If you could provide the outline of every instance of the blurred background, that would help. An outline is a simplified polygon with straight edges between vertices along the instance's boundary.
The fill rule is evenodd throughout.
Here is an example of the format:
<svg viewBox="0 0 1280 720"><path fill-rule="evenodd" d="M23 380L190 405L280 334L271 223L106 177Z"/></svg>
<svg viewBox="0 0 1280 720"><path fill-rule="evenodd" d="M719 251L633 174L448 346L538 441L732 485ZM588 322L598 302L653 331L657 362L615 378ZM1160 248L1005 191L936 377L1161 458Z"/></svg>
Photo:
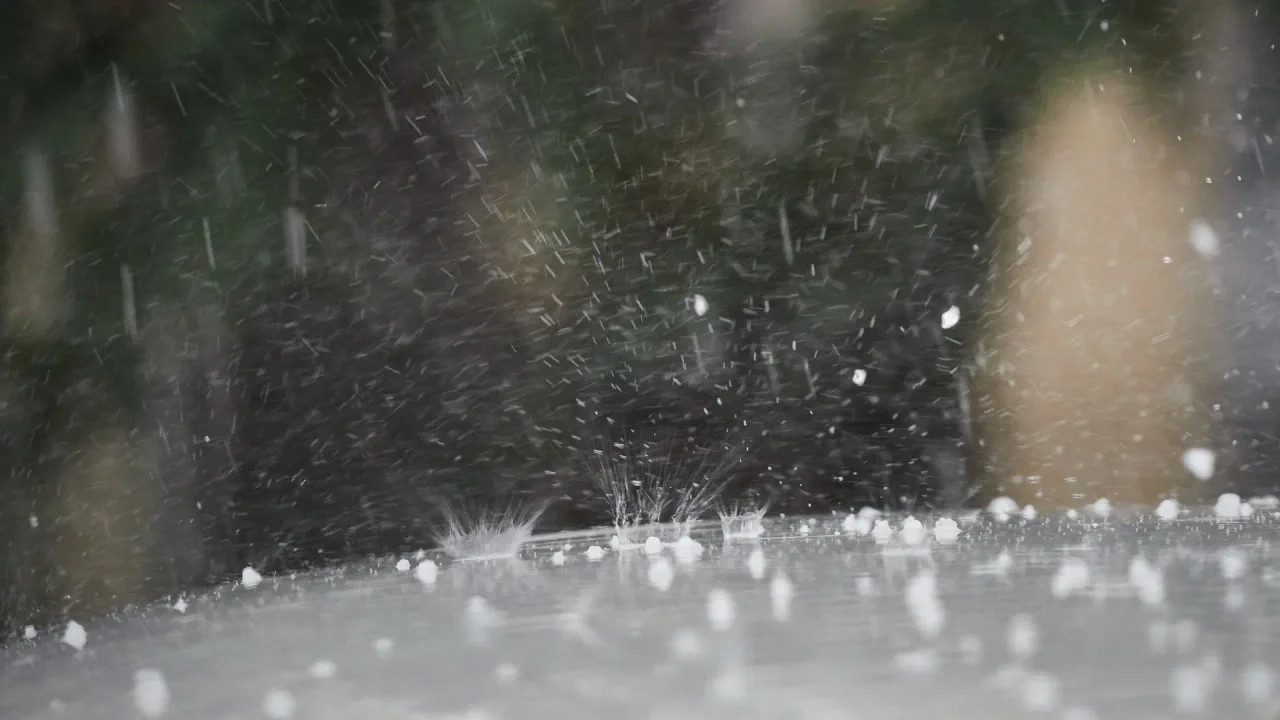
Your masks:
<svg viewBox="0 0 1280 720"><path fill-rule="evenodd" d="M0 638L17 627L99 612L234 576L247 564L272 572L427 546L439 499L505 505L513 496L550 501L545 530L608 522L588 461L594 449L629 445L639 454L728 458L729 495L771 502L774 512L821 513L865 505L914 510L976 506L1001 494L1046 510L1093 502L1140 503L1274 492L1280 394L1279 265L1275 228L1278 101L1275 10L1241 0L251 0L14 0L0 6L0 96L5 98L0 168Z"/></svg>

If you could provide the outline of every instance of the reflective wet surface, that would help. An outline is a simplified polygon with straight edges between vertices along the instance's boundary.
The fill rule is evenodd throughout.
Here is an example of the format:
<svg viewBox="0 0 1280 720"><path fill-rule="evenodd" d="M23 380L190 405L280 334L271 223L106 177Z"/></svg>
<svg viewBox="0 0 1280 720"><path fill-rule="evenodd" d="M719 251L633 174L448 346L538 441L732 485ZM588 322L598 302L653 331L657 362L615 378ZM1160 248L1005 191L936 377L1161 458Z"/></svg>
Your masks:
<svg viewBox="0 0 1280 720"><path fill-rule="evenodd" d="M1212 509L1191 510L1167 521L1149 509L1088 508L1066 515L932 515L872 517L767 518L761 538L724 540L718 522L699 527L685 540L611 549L609 532L540 536L513 560L457 562L429 554L402 564L394 557L342 569L245 583L84 624L83 638L65 627L47 628L0 651L0 714L5 717L378 718L488 717L787 718L1047 717L1065 718L1276 717L1280 712L1280 686L1273 671L1280 662L1280 556L1274 547L1280 520L1262 506L1246 518L1224 519Z"/></svg>

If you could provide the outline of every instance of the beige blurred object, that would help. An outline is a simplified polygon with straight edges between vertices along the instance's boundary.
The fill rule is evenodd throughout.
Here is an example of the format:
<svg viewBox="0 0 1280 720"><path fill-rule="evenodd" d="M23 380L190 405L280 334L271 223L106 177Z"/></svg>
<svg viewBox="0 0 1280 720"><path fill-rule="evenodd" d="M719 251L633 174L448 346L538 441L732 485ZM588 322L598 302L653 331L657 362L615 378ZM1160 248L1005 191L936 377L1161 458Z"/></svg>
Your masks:
<svg viewBox="0 0 1280 720"><path fill-rule="evenodd" d="M726 136L743 150L758 159L792 156L801 151L812 118L797 101L796 89L800 80L794 67L794 58L813 24L816 0L732 0L723 4L717 24L717 32L707 39L705 50L712 53L724 53L751 66L753 70L738 89L733 109L725 125Z"/></svg>
<svg viewBox="0 0 1280 720"><path fill-rule="evenodd" d="M27 150L23 159L23 221L15 233L8 237L8 250L5 266L3 315L5 336L40 341L50 340L59 334L69 308L66 284L67 261L55 198L54 179L48 156L42 150Z"/></svg>
<svg viewBox="0 0 1280 720"><path fill-rule="evenodd" d="M812 0L733 0L725 5L726 14L723 26L735 43L746 45L762 42L769 43L773 42L790 43L799 41L811 27L816 3Z"/></svg>
<svg viewBox="0 0 1280 720"><path fill-rule="evenodd" d="M23 189L22 222L8 235L0 238L6 246L3 282L3 331L6 337L32 343L51 342L61 335L73 298L68 276L77 240L114 209L118 200L135 187L139 177L161 159L166 138L160 130L147 134L142 133L139 110L128 86L113 70L102 132L77 133L61 140L61 146L47 145L57 153L35 145L23 153L22 174ZM69 172L61 159L76 158L77 172ZM131 292L122 271L122 293ZM125 324L129 336L135 336L126 313ZM85 96L97 93L84 89Z"/></svg>
<svg viewBox="0 0 1280 720"><path fill-rule="evenodd" d="M152 565L148 553L150 528L156 513L157 492L145 486L150 481L138 466L135 448L126 430L106 421L91 438L76 438L72 444L78 451L62 470L57 480L58 494L56 507L45 514L57 519L60 525L51 557L51 566L59 568L60 594L75 598L77 611L92 615L144 599L144 585Z"/></svg>
<svg viewBox="0 0 1280 720"><path fill-rule="evenodd" d="M139 130L137 112L132 90L121 76L119 69L113 65L110 97L106 103L107 109L105 115L105 135L107 150L107 157L113 177L121 181L131 180L137 177L141 171L139 152Z"/></svg>
<svg viewBox="0 0 1280 720"><path fill-rule="evenodd" d="M1050 87L1041 114L1032 120L1002 178L1011 218L996 262L991 321L983 346L995 352L979 359L985 367L978 394L985 441L986 491L1053 508L1107 496L1114 501L1151 503L1167 495L1185 476L1179 458L1204 422L1192 407L1208 378L1205 358L1209 343L1209 296L1203 261L1188 247L1188 229L1199 200L1188 170L1194 154L1175 142L1176 134L1155 121L1136 91L1117 82L1114 74L1079 74Z"/></svg>
<svg viewBox="0 0 1280 720"><path fill-rule="evenodd" d="M824 14L852 10L875 13L880 17L912 9L918 4L918 0L730 0L721 5L725 13L722 28L730 34L732 42L740 47L760 43L797 43L812 34Z"/></svg>

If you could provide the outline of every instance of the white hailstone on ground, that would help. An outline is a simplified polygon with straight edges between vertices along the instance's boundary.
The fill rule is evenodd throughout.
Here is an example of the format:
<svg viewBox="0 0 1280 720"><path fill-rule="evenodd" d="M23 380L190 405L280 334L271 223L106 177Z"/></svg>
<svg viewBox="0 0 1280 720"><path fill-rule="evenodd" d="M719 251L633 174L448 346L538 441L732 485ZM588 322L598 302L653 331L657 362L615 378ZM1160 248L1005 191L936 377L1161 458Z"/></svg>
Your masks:
<svg viewBox="0 0 1280 720"><path fill-rule="evenodd" d="M1006 549L1002 549L1001 553L995 559L993 565L997 573L1004 574L1011 570L1013 566L1013 558L1010 552Z"/></svg>
<svg viewBox="0 0 1280 720"><path fill-rule="evenodd" d="M1087 706L1072 706L1064 709L1060 720L1099 720L1099 717L1093 709Z"/></svg>
<svg viewBox="0 0 1280 720"><path fill-rule="evenodd" d="M37 636L37 632L34 626L30 625L26 625L23 630L23 639L28 640L34 640Z"/></svg>
<svg viewBox="0 0 1280 720"><path fill-rule="evenodd" d="M942 313L940 320L942 329L946 330L955 327L960 320L961 312L958 306L954 305Z"/></svg>
<svg viewBox="0 0 1280 720"><path fill-rule="evenodd" d="M663 545L661 540L657 537L653 536L649 536L645 541L643 549L646 554L655 555L662 552Z"/></svg>
<svg viewBox="0 0 1280 720"><path fill-rule="evenodd" d="M792 602L795 594L794 586L785 573L778 571L774 576L770 584L769 590L772 616L776 622L785 622L790 619Z"/></svg>
<svg viewBox="0 0 1280 720"><path fill-rule="evenodd" d="M72 620L67 622L62 638L63 643L77 650L82 650L85 646L87 642L87 633L84 627L76 621Z"/></svg>
<svg viewBox="0 0 1280 720"><path fill-rule="evenodd" d="M852 380L855 385L860 387L863 386L867 378L867 373L865 369L859 368L852 371Z"/></svg>
<svg viewBox="0 0 1280 720"><path fill-rule="evenodd" d="M727 704L739 704L746 698L749 689L746 674L740 665L736 663L720 668L706 684L708 696L719 702Z"/></svg>
<svg viewBox="0 0 1280 720"><path fill-rule="evenodd" d="M597 545L591 545L586 549L585 554L588 560L593 561L597 561L603 558L605 554L605 550L601 547Z"/></svg>
<svg viewBox="0 0 1280 720"><path fill-rule="evenodd" d="M410 561L406 558L400 558L397 562L395 566L395 570L402 572L408 571L410 569L411 565Z"/></svg>
<svg viewBox="0 0 1280 720"><path fill-rule="evenodd" d="M1169 678L1169 692L1172 697L1174 709L1179 713L1190 714L1200 714L1207 711L1217 678L1211 668L1202 663L1183 665L1175 668Z"/></svg>
<svg viewBox="0 0 1280 720"><path fill-rule="evenodd" d="M1239 510L1239 517L1242 519L1246 519L1250 517L1254 514L1255 510L1253 506L1247 501L1243 501Z"/></svg>
<svg viewBox="0 0 1280 720"><path fill-rule="evenodd" d="M288 720L296 714L297 704L293 695L284 689L273 689L266 694L263 700L261 708L263 713L273 720Z"/></svg>
<svg viewBox="0 0 1280 720"><path fill-rule="evenodd" d="M845 517L842 523L842 528L845 532L864 536L870 533L874 523L881 513L874 508L864 507L855 514L851 513Z"/></svg>
<svg viewBox="0 0 1280 720"><path fill-rule="evenodd" d="M675 575L674 568L671 562L667 559L663 557L657 557L650 562L647 573L647 578L650 585L654 588L661 592L665 592L670 589L673 583Z"/></svg>
<svg viewBox="0 0 1280 720"><path fill-rule="evenodd" d="M1005 496L1001 496L993 499L989 502L986 509L988 513L1001 522L1005 521L1020 511L1018 504L1012 498Z"/></svg>
<svg viewBox="0 0 1280 720"><path fill-rule="evenodd" d="M38 527L40 523L38 517L34 514L29 515L29 523L30 527L34 529Z"/></svg>
<svg viewBox="0 0 1280 720"><path fill-rule="evenodd" d="M1177 520L1181 512L1181 507L1177 500L1170 498L1165 498L1156 507L1155 514L1158 519L1165 521Z"/></svg>
<svg viewBox="0 0 1280 720"><path fill-rule="evenodd" d="M556 550L551 557L551 563L555 566L560 566L564 565L566 558L564 550Z"/></svg>
<svg viewBox="0 0 1280 720"><path fill-rule="evenodd" d="M1058 598L1065 598L1084 590L1090 585L1090 569L1088 564L1079 558L1066 558L1060 564L1051 582L1051 593Z"/></svg>
<svg viewBox="0 0 1280 720"><path fill-rule="evenodd" d="M1225 548L1219 554L1219 563L1222 575L1228 581L1238 580L1246 575L1248 568L1248 561L1243 551L1237 548Z"/></svg>
<svg viewBox="0 0 1280 720"><path fill-rule="evenodd" d="M417 580L422 584L428 586L432 586L437 582L439 571L437 564L432 559L423 559L416 567L414 573Z"/></svg>
<svg viewBox="0 0 1280 720"><path fill-rule="evenodd" d="M562 611L556 614L556 625L561 631L587 645L598 646L602 643L601 638L590 625L589 614L595 601L591 591L578 593L570 605L566 606Z"/></svg>
<svg viewBox="0 0 1280 720"><path fill-rule="evenodd" d="M624 542L622 538L619 534L615 534L609 538L609 548L616 550L623 546Z"/></svg>
<svg viewBox="0 0 1280 720"><path fill-rule="evenodd" d="M148 668L144 668L135 671L132 695L135 708L139 714L146 718L159 718L167 712L170 701L170 693L163 674L159 670Z"/></svg>
<svg viewBox="0 0 1280 720"><path fill-rule="evenodd" d="M905 543L909 545L918 545L924 542L927 537L927 531L923 524L913 516L910 516L904 520L900 532L900 536Z"/></svg>
<svg viewBox="0 0 1280 720"><path fill-rule="evenodd" d="M1027 710L1038 713L1050 712L1060 704L1060 681L1050 674L1037 672L1028 674L1024 679L1022 685L1022 701Z"/></svg>
<svg viewBox="0 0 1280 720"><path fill-rule="evenodd" d="M734 601L731 595L723 589L715 588L708 595L706 609L708 621L712 629L718 632L723 632L729 630L734 625L736 613Z"/></svg>
<svg viewBox="0 0 1280 720"><path fill-rule="evenodd" d="M894 534L894 530L887 519L877 519L871 533L872 537L878 542L885 542L892 538Z"/></svg>
<svg viewBox="0 0 1280 720"><path fill-rule="evenodd" d="M983 644L981 638L975 635L967 635L958 642L957 649L964 662L971 665L980 662L983 654Z"/></svg>
<svg viewBox="0 0 1280 720"><path fill-rule="evenodd" d="M1221 519L1236 519L1240 518L1241 514L1242 501L1239 495L1234 493L1225 493L1220 495L1214 507L1214 511L1216 516Z"/></svg>
<svg viewBox="0 0 1280 720"><path fill-rule="evenodd" d="M674 554L677 560L683 563L691 563L700 557L703 552L703 548L700 543L686 535L679 538L674 545Z"/></svg>
<svg viewBox="0 0 1280 720"><path fill-rule="evenodd" d="M1276 679L1274 671L1266 663L1259 661L1253 661L1242 670L1239 680L1241 692L1246 702L1255 706L1264 706L1272 702L1275 693Z"/></svg>
<svg viewBox="0 0 1280 720"><path fill-rule="evenodd" d="M337 671L337 667L335 663L329 660L322 659L314 662L310 665L307 672L312 677L318 679L330 679L336 676Z"/></svg>
<svg viewBox="0 0 1280 720"><path fill-rule="evenodd" d="M957 540L960 533L960 528L956 521L950 518L943 517L938 519L935 523L933 531L935 539L944 543L953 542Z"/></svg>
<svg viewBox="0 0 1280 720"><path fill-rule="evenodd" d="M895 664L901 672L912 674L929 674L935 672L941 664L941 660L936 650L932 648L921 648L916 650L900 652L895 657Z"/></svg>
<svg viewBox="0 0 1280 720"><path fill-rule="evenodd" d="M185 614L185 613L189 606L187 602L183 597L179 597L172 607L176 611L181 614Z"/></svg>
<svg viewBox="0 0 1280 720"><path fill-rule="evenodd" d="M871 529L871 523L853 513L849 513L843 520L841 526L842 530L847 534L854 535L865 535L869 533Z"/></svg>
<svg viewBox="0 0 1280 720"><path fill-rule="evenodd" d="M498 681L505 684L511 683L517 680L520 674L518 667L512 663L508 662L502 662L495 669L495 676Z"/></svg>
<svg viewBox="0 0 1280 720"><path fill-rule="evenodd" d="M484 645L488 643L492 631L502 623L498 611L494 609L486 599L480 596L473 596L468 599L464 612L464 630L468 641L473 645Z"/></svg>
<svg viewBox="0 0 1280 720"><path fill-rule="evenodd" d="M695 294L693 297L693 308L696 315L700 317L705 315L709 309L709 303L703 295L699 294Z"/></svg>
<svg viewBox="0 0 1280 720"><path fill-rule="evenodd" d="M872 577L865 575L859 575L855 581L855 589L860 597L870 597L875 595L878 589L875 581Z"/></svg>
<svg viewBox="0 0 1280 720"><path fill-rule="evenodd" d="M1111 516L1113 509L1112 503L1106 498L1100 498L1091 504L1089 508L1092 514L1100 519L1105 520Z"/></svg>
<svg viewBox="0 0 1280 720"><path fill-rule="evenodd" d="M933 638L939 635L945 626L946 615L938 594L936 577L933 573L925 571L914 576L907 586L905 596L907 608L919 632L927 638Z"/></svg>
<svg viewBox="0 0 1280 720"><path fill-rule="evenodd" d="M1033 505L1029 504L1022 508L1020 513L1023 519L1030 521L1035 520L1038 515L1036 508Z"/></svg>
<svg viewBox="0 0 1280 720"><path fill-rule="evenodd" d="M1214 229L1206 221L1196 220L1190 223L1188 233L1188 241L1193 250L1204 259L1211 259L1217 257L1220 252L1220 244L1218 236Z"/></svg>
<svg viewBox="0 0 1280 720"><path fill-rule="evenodd" d="M372 647L376 655L381 658L385 658L390 656L394 649L394 642L391 638L385 637L380 637L373 640Z"/></svg>
<svg viewBox="0 0 1280 720"><path fill-rule="evenodd" d="M1163 605L1166 596L1163 576L1161 572L1147 561L1141 554L1134 556L1130 563L1128 571L1128 578L1130 583L1136 590L1139 598L1143 604L1152 607Z"/></svg>
<svg viewBox="0 0 1280 720"><path fill-rule="evenodd" d="M1008 625L1007 638L1010 653L1016 658L1023 660L1029 659L1039 651L1039 630L1033 618L1026 614L1018 614L1013 617Z"/></svg>
<svg viewBox="0 0 1280 720"><path fill-rule="evenodd" d="M1212 450L1200 447L1193 447L1184 451L1181 457L1183 467L1199 481L1208 481L1213 477L1215 470L1216 453Z"/></svg>
<svg viewBox="0 0 1280 720"><path fill-rule="evenodd" d="M987 679L987 683L992 687L1007 691L1016 691L1029 674L1026 668L1013 664L998 667Z"/></svg>
<svg viewBox="0 0 1280 720"><path fill-rule="evenodd" d="M670 642L670 650L675 659L682 661L691 661L701 656L705 651L705 644L702 638L696 631L686 628L680 628L672 636Z"/></svg>
<svg viewBox="0 0 1280 720"><path fill-rule="evenodd" d="M241 581L242 585L247 588L253 588L260 584L263 578L254 568L247 566L242 570Z"/></svg>
<svg viewBox="0 0 1280 720"><path fill-rule="evenodd" d="M1226 588L1223 595L1223 605L1225 609L1231 612L1238 612L1243 609L1246 602L1246 597L1244 591L1241 586L1237 584L1233 584Z"/></svg>
<svg viewBox="0 0 1280 720"><path fill-rule="evenodd" d="M749 555L746 562L747 569L751 577L755 580L761 580L764 576L766 569L766 559L763 552L760 548L755 548Z"/></svg>

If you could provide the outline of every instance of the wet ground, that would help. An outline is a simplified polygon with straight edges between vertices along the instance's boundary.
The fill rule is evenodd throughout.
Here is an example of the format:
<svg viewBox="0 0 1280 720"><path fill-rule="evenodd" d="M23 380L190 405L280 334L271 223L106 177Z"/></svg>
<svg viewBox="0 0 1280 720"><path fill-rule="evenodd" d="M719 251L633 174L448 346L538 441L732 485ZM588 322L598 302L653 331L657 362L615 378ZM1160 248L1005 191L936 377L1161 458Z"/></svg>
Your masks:
<svg viewBox="0 0 1280 720"><path fill-rule="evenodd" d="M1223 519L1221 509L1175 513L1089 507L1071 515L994 517L990 514L893 516L877 530L874 517L767 518L761 538L725 540L717 522L695 529L692 540L618 549L606 532L538 536L517 559L457 562L429 554L402 562L395 557L335 571L251 581L82 626L50 628L0 651L0 718L715 718L1162 718L1166 717L1271 718L1280 715L1280 553L1276 549L1280 519L1265 507L1244 518Z"/></svg>

